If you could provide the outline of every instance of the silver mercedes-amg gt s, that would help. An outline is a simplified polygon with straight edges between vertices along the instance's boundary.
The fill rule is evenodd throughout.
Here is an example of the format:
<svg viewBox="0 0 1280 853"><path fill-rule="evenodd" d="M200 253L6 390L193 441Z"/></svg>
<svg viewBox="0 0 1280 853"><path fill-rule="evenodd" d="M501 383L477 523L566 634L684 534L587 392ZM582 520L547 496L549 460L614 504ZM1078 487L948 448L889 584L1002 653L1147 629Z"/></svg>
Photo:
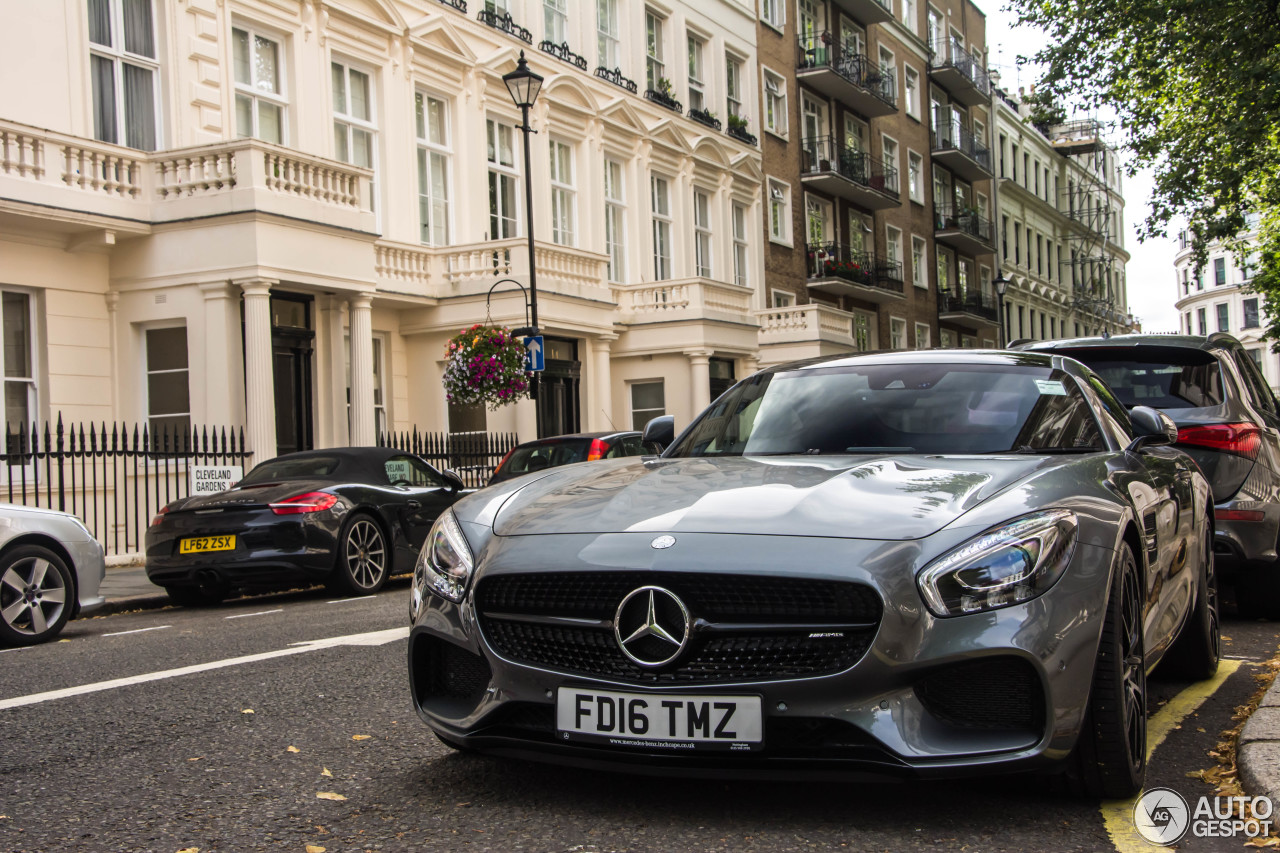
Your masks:
<svg viewBox="0 0 1280 853"><path fill-rule="evenodd" d="M440 517L418 559L412 591L409 672L413 702L424 721L449 746L578 765L675 774L762 776L878 774L930 777L1030 770L1064 770L1076 791L1117 798L1140 790L1145 772L1146 675L1158 664L1194 679L1213 674L1220 654L1210 491L1194 462L1169 446L1177 432L1166 416L1141 406L1128 412L1088 368L1063 356L932 350L830 358L766 369L733 386L673 441L669 417L649 423L648 438L670 443L663 455L588 463L529 475L467 497Z"/></svg>

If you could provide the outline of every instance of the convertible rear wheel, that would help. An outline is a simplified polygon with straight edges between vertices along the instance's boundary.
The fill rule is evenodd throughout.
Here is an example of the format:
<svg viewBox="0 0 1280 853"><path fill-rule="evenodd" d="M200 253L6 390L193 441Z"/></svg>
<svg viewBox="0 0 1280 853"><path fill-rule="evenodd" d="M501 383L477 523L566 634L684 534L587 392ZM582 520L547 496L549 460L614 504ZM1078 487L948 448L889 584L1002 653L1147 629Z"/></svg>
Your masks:
<svg viewBox="0 0 1280 853"><path fill-rule="evenodd" d="M331 586L342 591L355 595L366 595L379 591L388 577L389 555L385 538L377 522L369 515L360 512L350 520L340 541L335 569L331 579Z"/></svg>
<svg viewBox="0 0 1280 853"><path fill-rule="evenodd" d="M11 645L31 645L51 639L59 633L69 618L73 601L74 585L70 571L56 554L40 546L29 545L13 549L0 562L0 640Z"/></svg>
<svg viewBox="0 0 1280 853"><path fill-rule="evenodd" d="M1219 601L1211 534L1206 549L1200 584L1192 613L1174 645L1167 653L1160 666L1161 674L1194 680L1202 680L1212 677L1217 671L1220 655Z"/></svg>
<svg viewBox="0 0 1280 853"><path fill-rule="evenodd" d="M1142 617L1143 596L1132 550L1126 544L1122 549L1112 583L1086 714L1074 753L1070 776L1080 793L1091 797L1126 798L1140 791L1145 776L1147 692Z"/></svg>

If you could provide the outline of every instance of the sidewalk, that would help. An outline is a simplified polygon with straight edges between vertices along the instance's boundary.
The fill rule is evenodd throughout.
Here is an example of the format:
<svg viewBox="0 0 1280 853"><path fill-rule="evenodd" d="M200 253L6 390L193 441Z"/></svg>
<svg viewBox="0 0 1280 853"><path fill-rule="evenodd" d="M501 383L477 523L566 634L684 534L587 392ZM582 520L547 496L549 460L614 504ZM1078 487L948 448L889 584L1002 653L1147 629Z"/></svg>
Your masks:
<svg viewBox="0 0 1280 853"><path fill-rule="evenodd" d="M105 605L88 615L103 615L136 609L153 609L169 605L169 600L163 589L150 582L143 567L139 566L123 566L121 567L108 567L104 578L100 586L100 591L106 598Z"/></svg>
<svg viewBox="0 0 1280 853"><path fill-rule="evenodd" d="M1239 736L1236 755L1239 778L1243 791L1250 796L1266 796L1274 803L1280 803L1280 679L1277 679L1266 692L1258 707L1246 722Z"/></svg>

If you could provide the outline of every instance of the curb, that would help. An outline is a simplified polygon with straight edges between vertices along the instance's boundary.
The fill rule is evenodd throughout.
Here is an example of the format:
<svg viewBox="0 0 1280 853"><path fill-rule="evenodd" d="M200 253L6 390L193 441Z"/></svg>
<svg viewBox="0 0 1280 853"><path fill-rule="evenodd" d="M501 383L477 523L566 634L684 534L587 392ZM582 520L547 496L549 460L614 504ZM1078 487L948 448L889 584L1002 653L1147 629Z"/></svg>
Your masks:
<svg viewBox="0 0 1280 853"><path fill-rule="evenodd" d="M134 610L154 610L174 605L165 593L160 595L154 595L109 599L104 604L76 618L92 618L98 616L104 616Z"/></svg>
<svg viewBox="0 0 1280 853"><path fill-rule="evenodd" d="M1266 796L1274 803L1280 803L1280 679L1276 680L1264 695L1257 708L1245 723L1238 738L1237 751L1237 764L1241 786L1250 796Z"/></svg>

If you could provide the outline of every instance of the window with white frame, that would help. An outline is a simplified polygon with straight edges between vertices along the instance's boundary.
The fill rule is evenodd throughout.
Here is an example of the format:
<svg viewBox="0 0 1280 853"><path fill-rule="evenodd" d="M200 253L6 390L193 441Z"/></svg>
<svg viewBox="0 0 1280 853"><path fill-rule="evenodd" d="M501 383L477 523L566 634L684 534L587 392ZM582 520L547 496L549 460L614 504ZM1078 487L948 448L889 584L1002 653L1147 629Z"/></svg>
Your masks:
<svg viewBox="0 0 1280 853"><path fill-rule="evenodd" d="M760 18L767 24L779 30L783 29L785 23L784 0L760 0Z"/></svg>
<svg viewBox="0 0 1280 853"><path fill-rule="evenodd" d="M907 348L906 335L907 324L905 319L893 317L890 321L890 349L897 350L902 350Z"/></svg>
<svg viewBox="0 0 1280 853"><path fill-rule="evenodd" d="M6 425L14 432L20 432L24 427L29 429L37 416L37 390L35 377L33 329L35 328L32 297L26 293L2 289L0 293L0 328L3 344L0 348L0 375L3 379L5 414Z"/></svg>
<svg viewBox="0 0 1280 853"><path fill-rule="evenodd" d="M149 151L157 148L157 127L159 67L152 0L87 0L94 139Z"/></svg>
<svg viewBox="0 0 1280 853"><path fill-rule="evenodd" d="M617 161L606 158L604 172L605 201L605 227L606 249L609 258L607 273L610 281L620 282L625 280L625 216L626 204L623 165Z"/></svg>
<svg viewBox="0 0 1280 853"><path fill-rule="evenodd" d="M510 14L509 4L509 0L484 0L484 6L486 11L500 16Z"/></svg>
<svg viewBox="0 0 1280 853"><path fill-rule="evenodd" d="M908 162L909 196L911 201L923 204L924 200L923 189L923 159L921 155L908 149Z"/></svg>
<svg viewBox="0 0 1280 853"><path fill-rule="evenodd" d="M902 231L898 228L891 225L886 225L886 238L885 251L886 259L891 265L903 261Z"/></svg>
<svg viewBox="0 0 1280 853"><path fill-rule="evenodd" d="M597 10L597 24L598 58L600 66L610 70L620 67L620 36L618 6L618 0L596 0Z"/></svg>
<svg viewBox="0 0 1280 853"><path fill-rule="evenodd" d="M706 109L704 63L705 41L690 32L687 38L688 66L689 108L701 111Z"/></svg>
<svg viewBox="0 0 1280 853"><path fill-rule="evenodd" d="M518 174L514 166L513 139L514 131L512 127L489 117L487 121L487 147L489 214L489 239L504 239L518 236L517 185Z"/></svg>
<svg viewBox="0 0 1280 853"><path fill-rule="evenodd" d="M336 61L331 63L333 98L335 159L369 169L376 169L375 158L375 139L377 131L373 109L372 82L369 74ZM369 202L374 206L373 191Z"/></svg>
<svg viewBox="0 0 1280 853"><path fill-rule="evenodd" d="M671 243L672 223L670 200L670 185L668 179L654 174L651 178L651 203L654 259L654 280L665 280L672 278L672 247Z"/></svg>
<svg viewBox="0 0 1280 853"><path fill-rule="evenodd" d="M420 239L425 245L446 246L450 241L450 182L451 153L447 103L440 99L419 92L415 94L415 108L420 224Z"/></svg>
<svg viewBox="0 0 1280 853"><path fill-rule="evenodd" d="M919 75L917 71L909 66L904 66L904 104L907 114L915 118L920 119Z"/></svg>
<svg viewBox="0 0 1280 853"><path fill-rule="evenodd" d="M710 198L705 191L694 189L694 211L695 264L695 276L710 278L713 272L712 253L712 240Z"/></svg>
<svg viewBox="0 0 1280 853"><path fill-rule="evenodd" d="M279 144L285 143L285 119L287 104L282 84L284 78L280 43L251 28L232 27L235 92L236 134L240 137L252 137Z"/></svg>
<svg viewBox="0 0 1280 853"><path fill-rule="evenodd" d="M664 50L663 46L665 20L653 11L646 8L645 18L646 22L646 83L649 90L664 91L669 84L665 77Z"/></svg>
<svg viewBox="0 0 1280 853"><path fill-rule="evenodd" d="M910 32L917 33L919 28L916 0L900 0L900 7L901 19L903 23Z"/></svg>
<svg viewBox="0 0 1280 853"><path fill-rule="evenodd" d="M384 336L375 333L372 338L372 375L375 437L386 433L388 426L386 406L385 379L386 374L385 357L386 347ZM344 337L344 350L346 362L346 389L348 430L351 430L351 371L350 356L351 352L350 335Z"/></svg>
<svg viewBox="0 0 1280 853"><path fill-rule="evenodd" d="M543 0L544 14L544 38L556 45L567 43L567 0Z"/></svg>
<svg viewBox="0 0 1280 853"><path fill-rule="evenodd" d="M747 210L745 206L735 202L732 206L733 253L733 266L734 283L740 286L749 286L749 244L747 226Z"/></svg>
<svg viewBox="0 0 1280 853"><path fill-rule="evenodd" d="M633 382L630 386L631 417L633 430L643 431L649 420L666 415L664 388L664 380Z"/></svg>
<svg viewBox="0 0 1280 853"><path fill-rule="evenodd" d="M787 308L794 307L796 299L794 293L782 290L772 289L770 292L770 303L772 308Z"/></svg>
<svg viewBox="0 0 1280 853"><path fill-rule="evenodd" d="M855 346L857 351L864 352L870 351L876 348L876 341L872 332L871 317L861 312L855 312L852 323Z"/></svg>
<svg viewBox="0 0 1280 853"><path fill-rule="evenodd" d="M552 216L552 240L555 244L570 246L575 245L576 195L574 184L573 153L572 147L563 141L552 139L550 143L550 165Z"/></svg>
<svg viewBox="0 0 1280 853"><path fill-rule="evenodd" d="M911 262L912 268L911 279L914 286L927 289L928 285L927 278L927 244L924 239L916 235L911 235Z"/></svg>
<svg viewBox="0 0 1280 853"><path fill-rule="evenodd" d="M726 54L726 120L731 117L745 118L743 107L741 78L744 61L731 54Z"/></svg>
<svg viewBox="0 0 1280 853"><path fill-rule="evenodd" d="M879 64L880 70L888 82L888 91L896 97L898 90L898 76L896 62L894 54L890 51L882 46L879 50Z"/></svg>
<svg viewBox="0 0 1280 853"><path fill-rule="evenodd" d="M779 136L785 136L787 132L787 105L786 84L783 78L766 69L763 71L765 96L765 129Z"/></svg>
<svg viewBox="0 0 1280 853"><path fill-rule="evenodd" d="M190 433L191 417L187 330L185 326L163 328L149 328L144 331L145 344L147 404L148 427L153 440L157 434L175 436L179 433Z"/></svg>
<svg viewBox="0 0 1280 853"><path fill-rule="evenodd" d="M936 264L937 287L939 291L947 290L951 290L950 271L950 258L949 253L935 246Z"/></svg>
<svg viewBox="0 0 1280 853"><path fill-rule="evenodd" d="M972 261L964 258L957 258L956 262L957 278L957 295L965 295L969 293L974 284L972 272Z"/></svg>
<svg viewBox="0 0 1280 853"><path fill-rule="evenodd" d="M882 158L885 166L894 170L894 180L897 181L897 175L900 174L899 150L897 141L890 137L882 135ZM899 187L896 182L891 188L893 191L897 192ZM886 180L886 187L890 186L888 180Z"/></svg>
<svg viewBox="0 0 1280 853"><path fill-rule="evenodd" d="M930 328L928 324L922 323L916 323L914 328L915 332L915 349L926 349L931 346L930 339Z"/></svg>
<svg viewBox="0 0 1280 853"><path fill-rule="evenodd" d="M769 178L767 188L768 196L770 227L770 240L790 244L791 238L791 228L789 207L790 187L786 183Z"/></svg>

